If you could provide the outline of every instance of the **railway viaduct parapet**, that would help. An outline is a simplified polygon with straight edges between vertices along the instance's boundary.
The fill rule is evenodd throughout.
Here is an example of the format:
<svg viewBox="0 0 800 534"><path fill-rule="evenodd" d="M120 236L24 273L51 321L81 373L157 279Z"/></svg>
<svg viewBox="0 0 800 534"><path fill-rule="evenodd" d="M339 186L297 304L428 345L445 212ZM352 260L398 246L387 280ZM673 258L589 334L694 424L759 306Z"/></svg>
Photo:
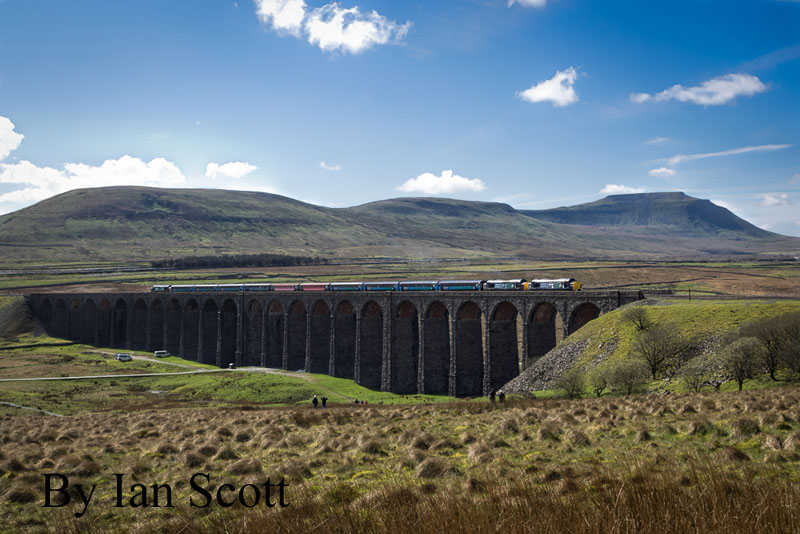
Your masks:
<svg viewBox="0 0 800 534"><path fill-rule="evenodd" d="M403 394L426 393L465 396L481 395L502 386L563 339L599 315L644 297L639 291L544 291L440 292L161 292L139 293L33 294L28 297L29 306L48 334L94 345L134 350L167 350L186 359L221 366L260 366L329 374L338 377L351 378L364 387Z"/></svg>

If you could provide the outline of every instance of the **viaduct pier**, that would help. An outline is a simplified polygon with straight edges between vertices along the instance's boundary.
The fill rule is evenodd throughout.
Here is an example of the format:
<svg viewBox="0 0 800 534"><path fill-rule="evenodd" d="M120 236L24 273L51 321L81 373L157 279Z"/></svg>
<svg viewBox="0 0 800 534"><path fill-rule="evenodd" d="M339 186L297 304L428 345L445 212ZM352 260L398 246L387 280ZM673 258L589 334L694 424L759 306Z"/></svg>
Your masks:
<svg viewBox="0 0 800 534"><path fill-rule="evenodd" d="M501 387L563 339L597 316L644 297L640 291L583 291L507 291L311 292L162 292L134 293L32 294L27 297L30 309L50 335L99 346L135 350L167 350L186 359L221 366L259 366L311 372L352 379L364 387L402 394L423 393L473 397Z"/></svg>

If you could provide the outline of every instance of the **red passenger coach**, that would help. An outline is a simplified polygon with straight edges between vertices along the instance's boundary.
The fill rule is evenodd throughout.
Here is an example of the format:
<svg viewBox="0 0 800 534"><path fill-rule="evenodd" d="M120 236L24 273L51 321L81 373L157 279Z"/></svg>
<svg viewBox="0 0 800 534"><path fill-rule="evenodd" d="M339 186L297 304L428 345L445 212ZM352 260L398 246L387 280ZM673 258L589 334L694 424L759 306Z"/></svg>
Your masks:
<svg viewBox="0 0 800 534"><path fill-rule="evenodd" d="M290 283L278 283L273 285L273 291L296 291L298 285Z"/></svg>
<svg viewBox="0 0 800 534"><path fill-rule="evenodd" d="M298 285L298 289L302 291L328 291L328 284L320 283L302 283Z"/></svg>

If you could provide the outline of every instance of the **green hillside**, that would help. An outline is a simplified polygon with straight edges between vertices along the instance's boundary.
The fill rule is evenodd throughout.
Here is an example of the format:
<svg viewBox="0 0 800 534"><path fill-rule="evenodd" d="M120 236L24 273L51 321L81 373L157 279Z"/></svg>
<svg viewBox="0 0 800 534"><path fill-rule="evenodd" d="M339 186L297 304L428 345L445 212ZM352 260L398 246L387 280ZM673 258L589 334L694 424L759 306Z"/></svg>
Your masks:
<svg viewBox="0 0 800 534"><path fill-rule="evenodd" d="M516 210L507 204L424 198L397 198L349 208L324 208L274 194L204 189L163 189L128 186L77 190L61 194L24 209L0 217L0 250L5 263L102 262L145 261L174 257L237 254L278 253L336 258L371 257L419 258L622 259L703 258L746 254L793 255L800 251L800 239L781 236L758 229L721 207L678 193L666 193L613 196L590 204L537 212Z"/></svg>

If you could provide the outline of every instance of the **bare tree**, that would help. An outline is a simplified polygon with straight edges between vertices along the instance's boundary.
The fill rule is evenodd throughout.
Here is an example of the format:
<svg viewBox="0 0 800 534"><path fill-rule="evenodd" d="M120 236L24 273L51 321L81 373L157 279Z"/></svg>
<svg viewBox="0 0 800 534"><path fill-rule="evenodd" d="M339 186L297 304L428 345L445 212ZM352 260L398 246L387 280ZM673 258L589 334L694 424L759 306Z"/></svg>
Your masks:
<svg viewBox="0 0 800 534"><path fill-rule="evenodd" d="M634 306L626 310L623 314L623 319L634 324L638 332L642 332L648 330L653 324L648 316L647 309L639 304L638 306Z"/></svg>
<svg viewBox="0 0 800 534"><path fill-rule="evenodd" d="M671 360L676 358L682 352L683 348L678 331L671 327L659 325L650 328L639 335L634 342L633 352L635 356L646 363L650 371L651 376L654 381L657 376L667 365Z"/></svg>
<svg viewBox="0 0 800 534"><path fill-rule="evenodd" d="M682 367L680 371L680 377L685 386L690 390L695 392L699 392L708 379L709 374L707 368L699 361L691 361Z"/></svg>
<svg viewBox="0 0 800 534"><path fill-rule="evenodd" d="M597 367L587 375L587 380L590 390L599 398L605 390L609 388L610 376L609 369L605 366Z"/></svg>
<svg viewBox="0 0 800 534"><path fill-rule="evenodd" d="M752 377L755 367L755 362L759 360L759 353L763 351L763 346L757 339L750 337L742 337L729 344L725 349L723 355L723 359L727 372L731 374L738 384L738 391L742 390L744 380Z"/></svg>
<svg viewBox="0 0 800 534"><path fill-rule="evenodd" d="M571 399L580 398L583 394L585 383L584 375L582 369L578 368L575 368L562 375L560 379L556 382L559 388L564 390L568 398Z"/></svg>
<svg viewBox="0 0 800 534"><path fill-rule="evenodd" d="M614 390L621 391L628 395L632 393L636 387L646 382L648 374L648 369L641 361L633 360L626 360L610 364L608 371L609 375L609 383Z"/></svg>
<svg viewBox="0 0 800 534"><path fill-rule="evenodd" d="M796 314L786 314L786 315L758 320L746 324L742 329L742 336L756 339L764 349L757 354L762 367L770 376L773 381L777 381L776 373L783 365L793 370L800 371L800 358L797 354L797 343L800 339L800 316Z"/></svg>

